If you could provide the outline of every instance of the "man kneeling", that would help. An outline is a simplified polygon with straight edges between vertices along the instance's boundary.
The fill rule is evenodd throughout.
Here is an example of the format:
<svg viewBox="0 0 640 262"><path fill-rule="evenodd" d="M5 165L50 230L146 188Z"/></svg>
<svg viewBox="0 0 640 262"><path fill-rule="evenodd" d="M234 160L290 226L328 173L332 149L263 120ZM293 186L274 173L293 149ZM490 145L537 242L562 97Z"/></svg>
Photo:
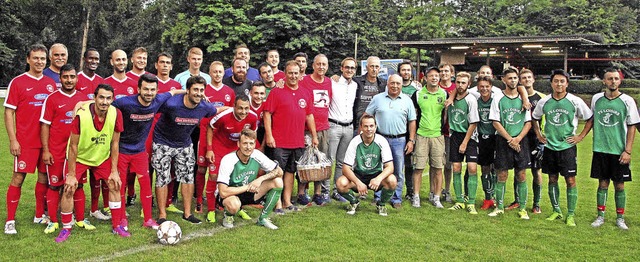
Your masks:
<svg viewBox="0 0 640 262"><path fill-rule="evenodd" d="M393 160L390 147L386 139L380 135L376 135L376 121L373 116L365 114L360 120L360 129L362 133L352 139L345 154L344 164L342 168L343 175L336 182L336 186L341 196L348 200L350 204L348 208L347 214L351 215L355 214L356 209L360 202L351 189L356 189L359 195L367 195L369 189L376 191L382 190L381 199L377 203L377 207L378 213L382 216L387 216L386 204L390 199L393 194L397 184L397 178L393 175L394 169L393 164Z"/></svg>
<svg viewBox="0 0 640 262"><path fill-rule="evenodd" d="M233 216L240 210L241 206L251 204L257 204L264 201L264 207L258 219L257 224L271 229L279 229L270 220L268 216L272 212L282 193L283 182L282 178L283 172L276 162L268 158L261 151L255 150L256 132L249 129L243 129L240 134L238 145L239 149L223 157L220 164L218 176L218 203L222 203L224 207L224 212L223 227L232 228L234 220ZM263 169L266 173L265 175L258 177L259 169Z"/></svg>

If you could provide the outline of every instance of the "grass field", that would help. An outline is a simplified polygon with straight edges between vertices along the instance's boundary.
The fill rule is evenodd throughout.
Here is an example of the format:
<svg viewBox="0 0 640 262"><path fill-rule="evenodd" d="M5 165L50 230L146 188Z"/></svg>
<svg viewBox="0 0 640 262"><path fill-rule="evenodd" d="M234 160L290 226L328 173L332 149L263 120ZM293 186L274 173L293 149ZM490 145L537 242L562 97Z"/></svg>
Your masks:
<svg viewBox="0 0 640 262"><path fill-rule="evenodd" d="M30 174L24 184L17 219L18 235L11 236L0 234L0 261L57 261L96 260L148 261L155 260L194 261L283 261L433 261L438 260L469 261L541 260L554 261L631 261L640 256L638 248L640 227L640 197L637 182L627 184L627 209L626 218L630 231L621 231L615 225L614 189L610 189L605 225L595 230L589 226L596 214L595 201L597 181L589 178L591 154L591 135L578 146L578 178L579 198L576 213L577 227L571 228L559 220L550 222L543 219L552 212L547 196L546 175L541 200L543 213L539 215L530 214L531 220L526 221L518 219L515 211L507 211L503 217L489 218L486 211L479 211L480 215L472 216L462 211L437 210L424 200L420 209L413 208L405 201L401 210L390 209L388 217L379 217L369 199L363 203L355 216L346 215L344 204L332 203L325 207L310 207L298 213L274 217L274 222L281 230L273 231L253 225L256 221L247 222L236 220L237 227L231 230L223 229L220 224L189 225L183 222L178 215L170 214L168 218L181 224L185 238L177 246L163 246L157 243L154 231L141 228L140 203L127 210L132 215L129 226L133 236L129 239L122 239L111 234L109 222L92 221L99 228L92 232L75 229L67 242L60 244L53 242L57 234L47 235L43 233L44 226L31 224L34 213L33 190L36 176ZM11 174L12 160L2 122L0 140L0 196L5 197ZM633 154L632 169L637 177L640 148L637 142ZM566 213L566 197L564 181L560 181L561 206ZM513 199L510 175L505 202L510 203ZM0 201L0 218L6 219L6 201ZM259 210L249 209L249 213L255 218ZM424 179L423 189L428 187L428 180ZM429 194L423 190L421 196L425 197ZM533 197L530 191L528 207ZM477 198L482 199L481 187Z"/></svg>

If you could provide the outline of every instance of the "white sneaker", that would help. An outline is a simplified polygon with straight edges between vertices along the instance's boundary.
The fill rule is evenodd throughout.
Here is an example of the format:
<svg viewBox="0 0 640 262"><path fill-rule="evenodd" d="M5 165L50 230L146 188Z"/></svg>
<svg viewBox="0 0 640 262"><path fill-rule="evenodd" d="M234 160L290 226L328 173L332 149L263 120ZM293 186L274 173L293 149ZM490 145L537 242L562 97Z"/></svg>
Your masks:
<svg viewBox="0 0 640 262"><path fill-rule="evenodd" d="M597 217L593 223L590 225L595 228L602 226L604 224L605 220L603 216L597 216Z"/></svg>
<svg viewBox="0 0 640 262"><path fill-rule="evenodd" d="M444 207L441 203L439 199L435 199L434 197L434 206L439 209L443 209Z"/></svg>
<svg viewBox="0 0 640 262"><path fill-rule="evenodd" d="M13 235L18 233L17 232L15 225L15 220L10 220L12 221L8 221L5 223L4 232L5 234L9 234Z"/></svg>
<svg viewBox="0 0 640 262"><path fill-rule="evenodd" d="M494 217L504 214L504 210L496 208L493 211L488 214L488 216L493 217Z"/></svg>
<svg viewBox="0 0 640 262"><path fill-rule="evenodd" d="M358 207L360 202L358 202L354 204L349 204L348 208L347 206L347 212L345 212L349 215L354 215L356 212L357 207Z"/></svg>
<svg viewBox="0 0 640 262"><path fill-rule="evenodd" d="M414 207L418 208L421 207L419 195L415 194L412 199L411 201L411 205Z"/></svg>
<svg viewBox="0 0 640 262"><path fill-rule="evenodd" d="M229 216L225 215L222 223L223 227L228 228L233 228L234 226L234 218L233 216Z"/></svg>
<svg viewBox="0 0 640 262"><path fill-rule="evenodd" d="M36 224L48 224L50 221L49 217L43 214L42 217L34 217L33 223Z"/></svg>
<svg viewBox="0 0 640 262"><path fill-rule="evenodd" d="M623 230L627 230L629 229L626 224L624 218L617 218L616 220L616 224L618 227L619 228Z"/></svg>
<svg viewBox="0 0 640 262"><path fill-rule="evenodd" d="M111 218L111 216L107 215L100 210L97 210L93 212L90 212L90 216L95 218L99 220L104 220L104 221L112 219Z"/></svg>
<svg viewBox="0 0 640 262"><path fill-rule="evenodd" d="M428 197L429 202L433 203L434 201L434 193L432 192L429 193L429 199Z"/></svg>
<svg viewBox="0 0 640 262"><path fill-rule="evenodd" d="M277 226L273 224L269 218L264 218L266 219L258 220L257 224L273 230L277 230L278 228Z"/></svg>

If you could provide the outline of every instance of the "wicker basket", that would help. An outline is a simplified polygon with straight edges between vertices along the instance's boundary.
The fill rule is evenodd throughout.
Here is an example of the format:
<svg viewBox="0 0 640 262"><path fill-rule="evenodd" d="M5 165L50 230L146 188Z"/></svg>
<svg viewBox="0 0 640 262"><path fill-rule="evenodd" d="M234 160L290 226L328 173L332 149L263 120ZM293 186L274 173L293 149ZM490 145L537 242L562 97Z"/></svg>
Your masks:
<svg viewBox="0 0 640 262"><path fill-rule="evenodd" d="M331 172L331 167L327 168L321 164L315 164L311 165L298 165L297 169L299 178L301 183L313 182L326 180L330 178Z"/></svg>

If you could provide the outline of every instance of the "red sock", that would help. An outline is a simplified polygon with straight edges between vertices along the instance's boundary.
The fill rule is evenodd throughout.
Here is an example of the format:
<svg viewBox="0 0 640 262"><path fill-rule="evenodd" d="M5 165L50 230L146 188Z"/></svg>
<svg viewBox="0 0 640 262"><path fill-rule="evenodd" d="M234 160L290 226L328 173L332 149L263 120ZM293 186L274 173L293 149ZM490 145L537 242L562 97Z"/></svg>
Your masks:
<svg viewBox="0 0 640 262"><path fill-rule="evenodd" d="M72 227L72 214L74 213L61 213L61 219L63 226L63 228L71 229Z"/></svg>
<svg viewBox="0 0 640 262"><path fill-rule="evenodd" d="M132 196L135 195L135 184L136 174L134 173L129 173L127 176L126 185L127 183L127 194L128 196Z"/></svg>
<svg viewBox="0 0 640 262"><path fill-rule="evenodd" d="M15 216L16 212L19 202L21 194L21 189L22 188L9 185L7 193L6 203L7 205L7 221L15 220Z"/></svg>
<svg viewBox="0 0 640 262"><path fill-rule="evenodd" d="M214 194L216 190L217 186L217 182L215 181L208 180L207 182L206 189L207 203L207 207L208 211L215 211L216 205L216 198Z"/></svg>
<svg viewBox="0 0 640 262"><path fill-rule="evenodd" d="M50 218L51 222L58 222L57 215L60 197L60 191L58 190L54 190L50 188L48 188L47 193L47 200L48 214Z"/></svg>
<svg viewBox="0 0 640 262"><path fill-rule="evenodd" d="M205 187L206 179L206 170L205 168L205 172L200 172L200 170L197 171L195 179L195 187L196 203L198 204L202 204L203 202L203 191Z"/></svg>
<svg viewBox="0 0 640 262"><path fill-rule="evenodd" d="M44 215L44 211L46 203L45 197L47 193L47 185L46 183L42 183L36 182L35 191L36 206L35 215L37 217L41 217Z"/></svg>
<svg viewBox="0 0 640 262"><path fill-rule="evenodd" d="M166 205L167 207L172 204L173 193L175 184L175 180L171 180L167 187L167 198Z"/></svg>
<svg viewBox="0 0 640 262"><path fill-rule="evenodd" d="M74 209L75 213L76 221L80 221L84 220L85 216L84 217L85 207L85 203L86 199L84 190L80 187L79 186L74 193L73 199L74 203Z"/></svg>
<svg viewBox="0 0 640 262"><path fill-rule="evenodd" d="M109 206L111 211L112 221L112 228L114 228L119 227L122 216L123 209L121 207L121 203L119 202L110 202L110 204Z"/></svg>
<svg viewBox="0 0 640 262"><path fill-rule="evenodd" d="M125 208L126 201L125 194L127 186L127 182L128 174L124 173L126 174L120 174L120 178L121 182L120 195L121 201L120 199L121 204L121 208ZM111 206L110 204L109 206Z"/></svg>
<svg viewBox="0 0 640 262"><path fill-rule="evenodd" d="M148 176L143 176L139 178L138 177L138 181L140 186L140 201L142 205L143 215L144 213L144 221L148 221L147 220L152 218L152 193L151 188L149 183L150 177Z"/></svg>
<svg viewBox="0 0 640 262"><path fill-rule="evenodd" d="M106 181L100 181L101 183L101 190L103 203L103 207L109 207L109 189L108 185Z"/></svg>
<svg viewBox="0 0 640 262"><path fill-rule="evenodd" d="M90 179L91 199L91 212L95 212L98 208L99 199L100 195L100 182L96 180L94 176L90 174Z"/></svg>

